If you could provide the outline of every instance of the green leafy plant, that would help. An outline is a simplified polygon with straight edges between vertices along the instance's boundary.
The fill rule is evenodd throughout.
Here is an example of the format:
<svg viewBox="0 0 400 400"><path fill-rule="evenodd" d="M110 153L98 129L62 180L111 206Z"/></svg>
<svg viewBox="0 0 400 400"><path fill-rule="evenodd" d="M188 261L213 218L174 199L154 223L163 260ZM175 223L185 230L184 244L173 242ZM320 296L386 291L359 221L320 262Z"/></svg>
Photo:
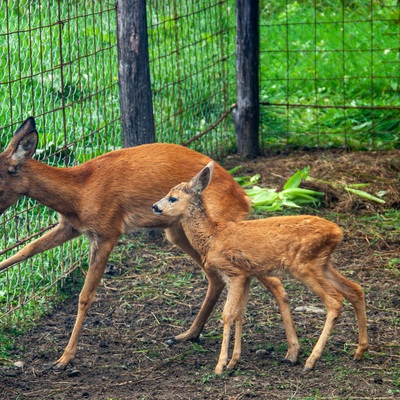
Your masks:
<svg viewBox="0 0 400 400"><path fill-rule="evenodd" d="M245 189L246 193L252 200L252 205L255 209L269 212L282 210L284 207L301 208L302 205L307 204L320 205L320 197L324 195L324 193L299 187L302 181L307 179L310 168L306 167L305 169L299 170L287 180L282 191L278 192L276 189L270 188L263 188L256 185L251 188ZM244 176L233 178L243 187L249 186L259 181L261 175L257 174L251 177ZM232 173L236 172L242 167L240 166L228 171Z"/></svg>

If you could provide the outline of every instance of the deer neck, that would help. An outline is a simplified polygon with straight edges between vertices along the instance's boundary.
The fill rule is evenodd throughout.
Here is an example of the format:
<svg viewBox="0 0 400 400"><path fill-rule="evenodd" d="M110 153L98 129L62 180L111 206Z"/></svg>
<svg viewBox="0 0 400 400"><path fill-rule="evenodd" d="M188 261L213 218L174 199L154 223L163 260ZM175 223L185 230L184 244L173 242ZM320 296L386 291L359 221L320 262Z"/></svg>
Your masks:
<svg viewBox="0 0 400 400"><path fill-rule="evenodd" d="M182 219L182 226L189 241L193 247L199 254L203 255L207 253L211 245L212 241L216 235L218 226L216 222L214 222L208 214L203 202L199 199L197 203L192 203L189 207L188 212Z"/></svg>
<svg viewBox="0 0 400 400"><path fill-rule="evenodd" d="M26 196L36 200L42 204L64 215L76 214L79 206L79 201L82 191L82 183L83 174L79 171L80 167L62 168L53 167L33 159L29 159L25 164L23 173L24 177L27 181L27 185Z"/></svg>

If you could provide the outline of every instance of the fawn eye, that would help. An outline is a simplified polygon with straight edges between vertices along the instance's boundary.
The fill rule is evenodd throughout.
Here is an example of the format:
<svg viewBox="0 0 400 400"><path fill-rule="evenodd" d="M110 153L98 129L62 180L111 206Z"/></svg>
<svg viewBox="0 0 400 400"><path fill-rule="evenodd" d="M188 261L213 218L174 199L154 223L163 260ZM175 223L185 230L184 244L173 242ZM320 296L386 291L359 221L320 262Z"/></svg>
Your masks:
<svg viewBox="0 0 400 400"><path fill-rule="evenodd" d="M169 198L169 202L172 203L176 202L178 199L172 196Z"/></svg>

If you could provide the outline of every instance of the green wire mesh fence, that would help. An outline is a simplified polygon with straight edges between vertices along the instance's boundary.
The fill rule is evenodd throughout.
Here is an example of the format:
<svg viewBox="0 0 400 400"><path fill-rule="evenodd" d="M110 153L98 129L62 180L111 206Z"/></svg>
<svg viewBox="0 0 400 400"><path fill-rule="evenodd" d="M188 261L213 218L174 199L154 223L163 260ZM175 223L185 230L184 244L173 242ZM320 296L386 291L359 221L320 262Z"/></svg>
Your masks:
<svg viewBox="0 0 400 400"><path fill-rule="evenodd" d="M14 0L2 3L0 11L1 28L0 35L0 93L2 97L0 117L0 141L3 149L20 123L31 114L36 117L40 141L35 157L54 166L72 166L122 145L118 91L118 59L116 37L116 10L114 2L103 2L91 0L41 1ZM228 118L234 98L234 12L227 1L212 0L190 1L154 1L147 2L150 63L157 140L185 144L203 152L217 156L227 155L234 148L234 138L232 124ZM41 314L60 296L67 277L81 276L71 273L84 267L87 262L88 243L84 239L79 239L37 256L0 274L0 317L4 326L13 325L22 320L29 322L34 317ZM21 199L17 205L11 208L0 218L1 259L9 257L28 242L40 236L58 222L55 213L29 199Z"/></svg>
<svg viewBox="0 0 400 400"><path fill-rule="evenodd" d="M273 2L260 1L260 84L262 111L261 131L263 148L267 150L285 147L309 148L344 147L356 150L378 150L400 148L400 124L398 116L400 108L400 3L396 0L376 0L345 1L341 0L297 1L278 0Z"/></svg>

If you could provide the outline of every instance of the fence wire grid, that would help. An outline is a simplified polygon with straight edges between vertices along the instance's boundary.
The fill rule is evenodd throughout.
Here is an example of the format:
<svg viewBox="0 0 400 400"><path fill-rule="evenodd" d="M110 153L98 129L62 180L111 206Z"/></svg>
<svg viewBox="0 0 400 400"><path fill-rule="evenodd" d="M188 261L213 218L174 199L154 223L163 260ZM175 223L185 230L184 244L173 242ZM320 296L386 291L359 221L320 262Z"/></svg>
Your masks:
<svg viewBox="0 0 400 400"><path fill-rule="evenodd" d="M118 89L118 58L116 27L116 6L115 2L81 1L16 1L3 2L0 9L1 28L0 35L0 92L2 99L0 118L0 137L3 150L22 121L31 115L35 116L40 140L35 157L51 165L64 167L74 165L122 146ZM181 143L213 156L223 156L233 150L234 136L231 122L227 118L235 96L234 75L234 13L228 1L211 0L191 1L147 1L149 49L157 141ZM80 276L88 261L88 242L84 239L78 239L12 267L0 274L0 318L4 326L12 326L21 321L28 322L40 315L59 297L65 286L66 277ZM2 216L0 222L1 259L7 258L55 225L58 219L54 212L30 199L23 198Z"/></svg>
<svg viewBox="0 0 400 400"><path fill-rule="evenodd" d="M261 132L263 149L268 150L284 147L313 148L339 147L357 150L378 150L400 148L400 121L398 117L400 109L400 2L396 0L323 0L313 1L307 0L295 1L279 0L274 2L260 1L260 70Z"/></svg>

